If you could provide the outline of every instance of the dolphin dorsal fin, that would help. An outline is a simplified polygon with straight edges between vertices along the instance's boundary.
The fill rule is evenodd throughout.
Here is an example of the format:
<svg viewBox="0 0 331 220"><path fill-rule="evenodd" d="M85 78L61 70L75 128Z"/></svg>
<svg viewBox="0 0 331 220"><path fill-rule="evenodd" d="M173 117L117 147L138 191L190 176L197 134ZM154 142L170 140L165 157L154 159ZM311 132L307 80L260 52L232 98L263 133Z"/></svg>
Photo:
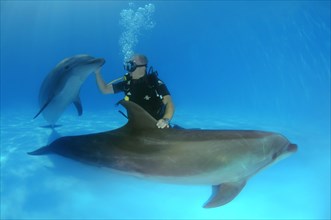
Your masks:
<svg viewBox="0 0 331 220"><path fill-rule="evenodd" d="M147 112L141 107L133 102L129 101L121 100L119 103L126 108L128 116L129 122L128 120L127 126L130 126L131 128L138 129L157 129L156 125L157 121Z"/></svg>

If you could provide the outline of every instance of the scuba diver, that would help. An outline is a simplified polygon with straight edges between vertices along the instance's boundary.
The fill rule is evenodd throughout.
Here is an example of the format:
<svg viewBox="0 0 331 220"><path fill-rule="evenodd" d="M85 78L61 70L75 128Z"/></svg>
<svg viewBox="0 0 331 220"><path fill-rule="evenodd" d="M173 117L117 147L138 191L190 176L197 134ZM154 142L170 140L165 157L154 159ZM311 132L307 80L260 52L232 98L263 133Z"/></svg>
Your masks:
<svg viewBox="0 0 331 220"><path fill-rule="evenodd" d="M157 120L156 126L159 128L169 128L169 124L174 114L174 105L169 91L163 81L158 78L157 71L154 71L152 67L147 71L148 60L146 56L141 54L135 54L129 61L125 62L124 67L127 72L123 77L114 80L107 84L104 81L101 74L101 68L95 71L97 85L103 94L114 94L120 92L125 92L125 100L129 100L134 102L142 107Z"/></svg>

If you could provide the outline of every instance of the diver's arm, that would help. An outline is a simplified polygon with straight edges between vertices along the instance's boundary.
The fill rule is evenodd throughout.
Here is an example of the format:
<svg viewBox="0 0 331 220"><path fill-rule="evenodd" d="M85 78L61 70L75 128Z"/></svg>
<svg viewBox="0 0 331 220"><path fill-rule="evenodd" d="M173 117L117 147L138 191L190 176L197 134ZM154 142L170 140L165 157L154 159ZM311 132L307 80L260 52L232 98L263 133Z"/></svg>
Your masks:
<svg viewBox="0 0 331 220"><path fill-rule="evenodd" d="M114 94L114 91L112 83L115 81L109 82L111 83L106 84L102 77L101 72L100 68L99 70L98 68L95 72L96 77L96 81L99 89L103 94Z"/></svg>
<svg viewBox="0 0 331 220"><path fill-rule="evenodd" d="M170 95L167 95L163 97L163 102L165 106L165 113L163 117L163 118L167 118L167 119L171 120L174 114L175 109L172 99Z"/></svg>
<svg viewBox="0 0 331 220"><path fill-rule="evenodd" d="M170 95L167 95L163 97L163 102L165 106L165 113L162 119L158 120L157 125L158 128L169 128L169 122L172 118L174 114L175 108L172 99Z"/></svg>

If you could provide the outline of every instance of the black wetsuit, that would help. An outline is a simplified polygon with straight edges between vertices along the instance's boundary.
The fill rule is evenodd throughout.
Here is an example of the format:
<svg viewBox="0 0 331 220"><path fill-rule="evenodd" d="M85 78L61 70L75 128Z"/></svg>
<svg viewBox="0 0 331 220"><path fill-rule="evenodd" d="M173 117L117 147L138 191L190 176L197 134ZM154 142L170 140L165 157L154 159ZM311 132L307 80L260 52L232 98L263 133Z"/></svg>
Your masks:
<svg viewBox="0 0 331 220"><path fill-rule="evenodd" d="M136 80L132 79L129 75L126 75L126 80L120 82L113 85L114 92L116 93L120 92L124 92L129 99L129 100L134 102L142 107L156 119L158 120L162 118L164 114L165 107L162 101L163 97L170 94L165 84L159 79L155 73L147 74L141 78Z"/></svg>

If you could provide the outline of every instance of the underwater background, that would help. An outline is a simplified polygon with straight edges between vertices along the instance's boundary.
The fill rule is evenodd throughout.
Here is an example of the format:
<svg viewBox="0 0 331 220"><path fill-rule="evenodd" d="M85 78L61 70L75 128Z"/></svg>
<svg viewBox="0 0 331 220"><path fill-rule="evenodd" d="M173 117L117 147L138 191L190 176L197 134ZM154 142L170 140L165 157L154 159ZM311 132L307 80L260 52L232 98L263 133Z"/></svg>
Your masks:
<svg viewBox="0 0 331 220"><path fill-rule="evenodd" d="M1 219L330 219L330 1L89 1L1 1ZM168 86L176 107L176 111L173 122L187 128L218 129L255 129L279 132L298 145L298 152L252 177L239 195L227 205L212 209L203 209L202 206L211 194L211 186L197 186L165 184L123 175L106 169L86 165L57 156L32 157L25 153L48 144L54 134L51 129L41 128L47 122L41 117L31 119L39 111L38 98L39 88L45 76L63 59L78 54L86 54L107 59L101 71L107 82L124 75L123 62L133 52L146 54L150 60L149 65L158 70L159 76ZM126 119L118 113L117 101L123 98L123 94L102 95L96 85L93 73L81 87L81 98L84 109L83 115L79 118L73 106L68 107L58 122L61 126L56 129L56 134L61 136L85 134L115 129L125 124Z"/></svg>

